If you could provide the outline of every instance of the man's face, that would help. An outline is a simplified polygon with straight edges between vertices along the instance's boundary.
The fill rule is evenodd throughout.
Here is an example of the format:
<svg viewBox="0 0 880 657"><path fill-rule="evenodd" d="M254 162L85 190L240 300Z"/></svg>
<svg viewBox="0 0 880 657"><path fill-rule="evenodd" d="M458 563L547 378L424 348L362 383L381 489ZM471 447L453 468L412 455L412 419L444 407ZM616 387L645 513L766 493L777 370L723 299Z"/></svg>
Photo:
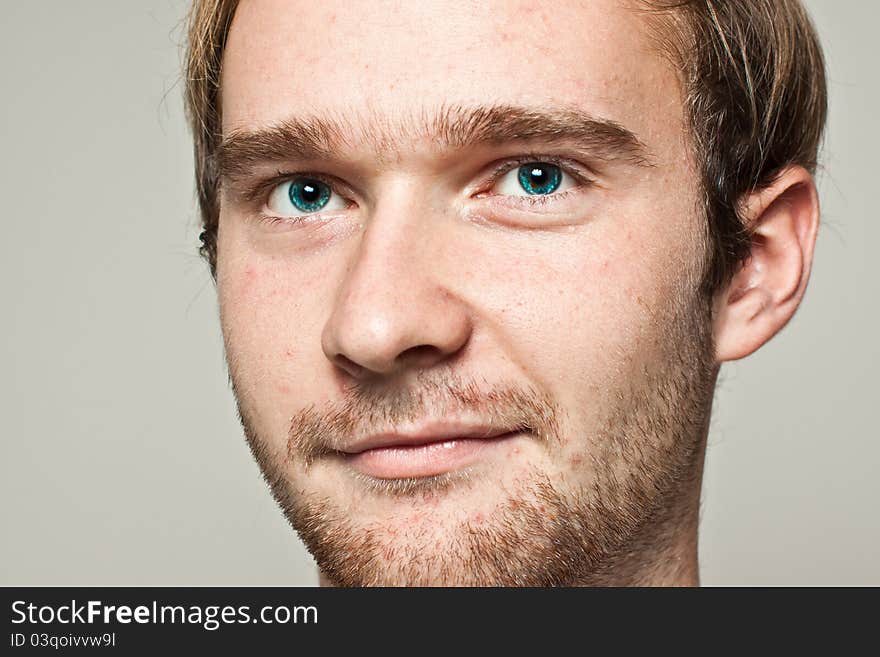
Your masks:
<svg viewBox="0 0 880 657"><path fill-rule="evenodd" d="M315 556L326 578L340 584L540 584L610 581L662 550L676 551L676 533L695 518L702 445L715 377L707 303L697 293L706 247L678 80L650 39L644 16L618 2L559 2L545 7L523 2L292 2L242 2L234 17L224 56L222 82L222 188L217 271L223 331L233 383L248 438L280 504Z"/></svg>

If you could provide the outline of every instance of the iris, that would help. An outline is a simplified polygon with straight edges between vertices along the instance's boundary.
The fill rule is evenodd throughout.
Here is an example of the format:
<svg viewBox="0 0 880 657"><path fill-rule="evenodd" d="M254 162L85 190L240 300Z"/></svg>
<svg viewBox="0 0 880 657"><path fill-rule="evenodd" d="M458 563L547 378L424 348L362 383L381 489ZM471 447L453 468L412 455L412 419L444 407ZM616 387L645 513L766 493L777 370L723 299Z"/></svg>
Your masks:
<svg viewBox="0 0 880 657"><path fill-rule="evenodd" d="M521 187L527 194L534 195L543 195L550 194L560 187L562 179L562 173L559 167L551 164L539 162L534 162L525 164L519 167L518 174L518 179Z"/></svg>
<svg viewBox="0 0 880 657"><path fill-rule="evenodd" d="M291 203L299 210L303 212L317 212L327 205L330 199L331 193L330 187L326 184L318 180L307 178L297 178L291 182L288 193Z"/></svg>

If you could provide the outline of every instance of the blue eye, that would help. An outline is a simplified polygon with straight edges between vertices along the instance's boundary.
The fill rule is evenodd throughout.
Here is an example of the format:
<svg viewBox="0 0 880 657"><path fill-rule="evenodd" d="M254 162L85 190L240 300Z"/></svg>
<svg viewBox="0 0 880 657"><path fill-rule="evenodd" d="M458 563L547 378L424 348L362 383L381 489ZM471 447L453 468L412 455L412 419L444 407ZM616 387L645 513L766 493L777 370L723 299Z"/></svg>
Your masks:
<svg viewBox="0 0 880 657"><path fill-rule="evenodd" d="M495 184L495 190L499 195L518 197L541 196L550 196L577 186L572 175L563 171L562 167L552 163L537 161L528 162L506 172Z"/></svg>
<svg viewBox="0 0 880 657"><path fill-rule="evenodd" d="M279 184L274 187L269 196L267 206L272 215L280 217L296 217L326 211L333 211L345 209L346 205L345 201L333 191L330 185L318 179L304 176L299 176Z"/></svg>
<svg viewBox="0 0 880 657"><path fill-rule="evenodd" d="M542 195L551 194L559 188L562 180L562 172L558 166L546 163L534 162L520 166L517 173L518 180L521 187L527 194L534 195Z"/></svg>
<svg viewBox="0 0 880 657"><path fill-rule="evenodd" d="M288 193L290 200L296 208L304 212L316 212L326 206L330 198L331 192L329 186L322 182L317 180L306 178L297 178L290 184Z"/></svg>

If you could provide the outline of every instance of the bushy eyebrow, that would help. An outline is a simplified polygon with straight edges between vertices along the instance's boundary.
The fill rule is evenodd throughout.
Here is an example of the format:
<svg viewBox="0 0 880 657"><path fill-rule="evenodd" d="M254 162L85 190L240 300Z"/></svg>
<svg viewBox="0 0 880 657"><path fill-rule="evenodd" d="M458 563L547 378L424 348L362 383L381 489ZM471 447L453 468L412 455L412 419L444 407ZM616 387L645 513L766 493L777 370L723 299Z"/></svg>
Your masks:
<svg viewBox="0 0 880 657"><path fill-rule="evenodd" d="M247 175L257 166L286 161L321 160L343 160L345 152L366 144L382 161L392 156L406 144L421 139L426 140L440 151L454 151L482 145L499 145L516 142L538 142L545 145L571 144L601 160L621 160L636 166L652 166L646 147L633 132L614 121L598 118L576 109L540 109L508 105L473 106L447 106L394 122L374 116L371 120L317 116L293 117L277 124L255 129L236 129L223 138L216 154L216 162L221 179L236 179Z"/></svg>

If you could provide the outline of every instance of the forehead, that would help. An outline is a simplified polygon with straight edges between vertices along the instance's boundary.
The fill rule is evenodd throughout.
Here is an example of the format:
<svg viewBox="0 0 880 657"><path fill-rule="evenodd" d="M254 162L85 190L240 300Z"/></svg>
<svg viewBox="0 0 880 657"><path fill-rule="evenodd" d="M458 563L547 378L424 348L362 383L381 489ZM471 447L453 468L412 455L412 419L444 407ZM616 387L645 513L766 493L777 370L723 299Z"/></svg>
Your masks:
<svg viewBox="0 0 880 657"><path fill-rule="evenodd" d="M579 107L600 118L612 119L636 133L651 149L662 150L662 141L679 136L683 125L681 97L675 73L651 42L646 19L627 3L605 0L541 3L500 0L477 2L436 0L417 2L374 0L325 0L317 4L282 0L243 0L236 11L224 53L221 94L224 135L234 130L270 125L299 115L344 117L361 116L392 129L399 117L411 117L434 107L505 104L529 107Z"/></svg>

